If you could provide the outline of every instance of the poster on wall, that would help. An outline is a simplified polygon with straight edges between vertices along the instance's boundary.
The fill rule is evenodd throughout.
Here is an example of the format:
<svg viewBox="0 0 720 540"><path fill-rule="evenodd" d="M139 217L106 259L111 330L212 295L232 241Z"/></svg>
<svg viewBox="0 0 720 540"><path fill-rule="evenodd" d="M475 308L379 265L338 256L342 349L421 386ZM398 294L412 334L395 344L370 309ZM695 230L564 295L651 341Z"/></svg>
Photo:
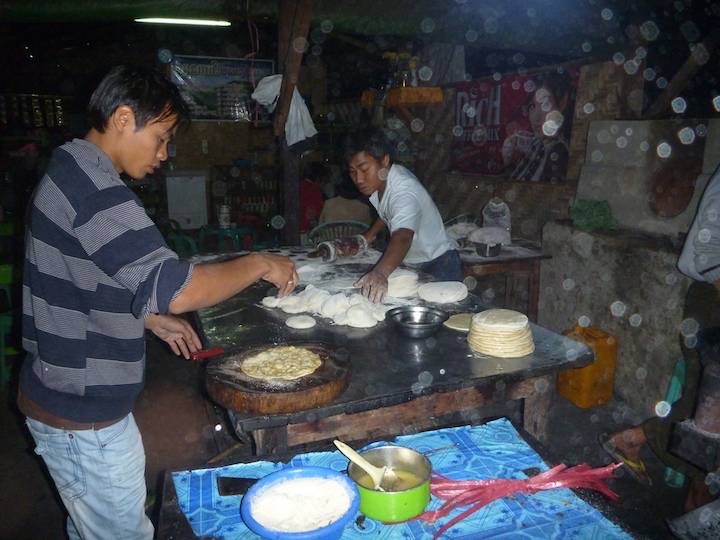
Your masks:
<svg viewBox="0 0 720 540"><path fill-rule="evenodd" d="M464 82L456 85L455 124L451 149L451 169L463 173L502 177L517 181L561 183L566 177L569 143L579 67L554 67L547 70L527 75L509 74L501 77Z"/></svg>
<svg viewBox="0 0 720 540"><path fill-rule="evenodd" d="M250 97L258 81L274 72L274 62L270 60L259 60L217 57L175 55L170 65L170 74L172 79L179 87L184 98L190 106L193 120L254 121L269 122L269 116L263 108L258 106Z"/></svg>

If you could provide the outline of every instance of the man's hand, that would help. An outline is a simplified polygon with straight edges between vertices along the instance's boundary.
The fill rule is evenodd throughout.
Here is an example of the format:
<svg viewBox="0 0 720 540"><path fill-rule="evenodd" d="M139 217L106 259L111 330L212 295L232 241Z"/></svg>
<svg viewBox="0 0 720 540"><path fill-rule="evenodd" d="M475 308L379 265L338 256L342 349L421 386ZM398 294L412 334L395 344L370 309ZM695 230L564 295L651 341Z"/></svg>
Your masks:
<svg viewBox="0 0 720 540"><path fill-rule="evenodd" d="M388 290L388 280L386 275L377 269L373 269L357 281L353 286L361 288L362 295L366 297L373 303L381 303Z"/></svg>
<svg viewBox="0 0 720 540"><path fill-rule="evenodd" d="M278 296L282 297L286 296L292 292L300 281L293 261L287 257L263 253L257 255L261 257L264 264L268 265L268 270L262 275L262 279L271 283L278 288Z"/></svg>
<svg viewBox="0 0 720 540"><path fill-rule="evenodd" d="M165 315L153 314L145 318L145 328L151 331L159 338L167 343L176 355L182 355L186 359L190 359L190 353L198 351L202 348L201 341L192 327L187 321L181 318L170 315Z"/></svg>

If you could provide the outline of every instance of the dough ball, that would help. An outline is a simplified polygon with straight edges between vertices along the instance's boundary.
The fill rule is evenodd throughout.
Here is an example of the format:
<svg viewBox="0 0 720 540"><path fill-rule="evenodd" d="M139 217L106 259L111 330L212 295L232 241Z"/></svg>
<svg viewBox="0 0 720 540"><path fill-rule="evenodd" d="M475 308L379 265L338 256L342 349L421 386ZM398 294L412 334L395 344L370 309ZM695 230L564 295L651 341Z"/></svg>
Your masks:
<svg viewBox="0 0 720 540"><path fill-rule="evenodd" d="M305 299L302 295L292 295L287 297L280 300L279 305L280 309L286 313L291 314L301 313L306 310Z"/></svg>
<svg viewBox="0 0 720 540"><path fill-rule="evenodd" d="M321 315L324 317L334 319L336 315L346 311L350 306L348 298L346 297L344 293L338 293L331 296L323 302L321 309Z"/></svg>
<svg viewBox="0 0 720 540"><path fill-rule="evenodd" d="M356 306L362 306L373 315L376 321L383 321L385 318L385 314L389 307L383 304L375 304L371 302L365 297L360 294L356 293L350 296L349 302L351 307Z"/></svg>
<svg viewBox="0 0 720 540"><path fill-rule="evenodd" d="M308 329L313 327L316 325L316 321L313 317L306 315L296 315L288 318L284 323L289 327L295 329Z"/></svg>
<svg viewBox="0 0 720 540"><path fill-rule="evenodd" d="M361 294L357 293L353 293L349 298L349 302L350 306L364 303L369 302L366 297L365 297Z"/></svg>
<svg viewBox="0 0 720 540"><path fill-rule="evenodd" d="M347 318L347 325L352 327L361 328L369 328L374 326L379 322L374 315L371 307L363 304L355 304L357 305L350 306L346 312Z"/></svg>
<svg viewBox="0 0 720 540"><path fill-rule="evenodd" d="M405 269L398 268L391 273L388 279L388 289L387 296L398 298L410 297L416 295L418 287L418 273Z"/></svg>
<svg viewBox="0 0 720 540"><path fill-rule="evenodd" d="M455 281L445 281L443 282L434 282L421 285L418 289L418 294L420 298L426 301L436 303L450 303L460 301L467 297L468 293L467 287L463 282Z"/></svg>
<svg viewBox="0 0 720 540"><path fill-rule="evenodd" d="M321 313L322 306L325 301L331 296L330 293L325 290L321 289L314 289L311 294L307 296L306 303L307 311L319 314Z"/></svg>
<svg viewBox="0 0 720 540"><path fill-rule="evenodd" d="M372 313L376 320L380 322L385 320L386 312L392 307L381 304L374 304L372 307Z"/></svg>
<svg viewBox="0 0 720 540"><path fill-rule="evenodd" d="M279 303L281 299L275 296L268 296L263 298L261 302L263 306L270 308L277 308Z"/></svg>

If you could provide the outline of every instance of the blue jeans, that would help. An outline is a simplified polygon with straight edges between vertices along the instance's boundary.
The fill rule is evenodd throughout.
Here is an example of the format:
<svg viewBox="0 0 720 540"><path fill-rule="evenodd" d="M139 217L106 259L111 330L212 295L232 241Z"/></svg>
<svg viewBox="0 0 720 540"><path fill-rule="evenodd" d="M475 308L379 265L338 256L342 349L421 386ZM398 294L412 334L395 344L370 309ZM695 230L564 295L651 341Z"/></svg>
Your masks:
<svg viewBox="0 0 720 540"><path fill-rule="evenodd" d="M133 416L131 413L117 423L99 430L83 430L75 431L53 428L30 418L26 418L26 424L36 443L35 453L42 457L52 477L69 515L67 522L67 532L70 540L81 539L152 539L154 531L153 525L145 513L146 486L145 481L145 455L141 437Z"/></svg>
<svg viewBox="0 0 720 540"><path fill-rule="evenodd" d="M435 259L420 265L420 270L432 276L435 281L463 281L464 277L462 266L462 262L458 251L453 249L447 251L443 254Z"/></svg>

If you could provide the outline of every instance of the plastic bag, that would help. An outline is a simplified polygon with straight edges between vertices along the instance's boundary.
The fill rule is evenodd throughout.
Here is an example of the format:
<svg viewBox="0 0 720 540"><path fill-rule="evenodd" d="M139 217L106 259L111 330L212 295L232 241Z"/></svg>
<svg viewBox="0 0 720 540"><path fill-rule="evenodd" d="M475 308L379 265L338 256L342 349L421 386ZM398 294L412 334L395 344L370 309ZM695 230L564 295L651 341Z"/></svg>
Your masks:
<svg viewBox="0 0 720 540"><path fill-rule="evenodd" d="M306 139L313 137L318 133L315 127L308 109L302 97L295 87L285 125L285 132L286 142L289 147ZM259 103L267 108L269 112L273 112L277 104L283 76L278 74L265 77L261 79L251 97Z"/></svg>

